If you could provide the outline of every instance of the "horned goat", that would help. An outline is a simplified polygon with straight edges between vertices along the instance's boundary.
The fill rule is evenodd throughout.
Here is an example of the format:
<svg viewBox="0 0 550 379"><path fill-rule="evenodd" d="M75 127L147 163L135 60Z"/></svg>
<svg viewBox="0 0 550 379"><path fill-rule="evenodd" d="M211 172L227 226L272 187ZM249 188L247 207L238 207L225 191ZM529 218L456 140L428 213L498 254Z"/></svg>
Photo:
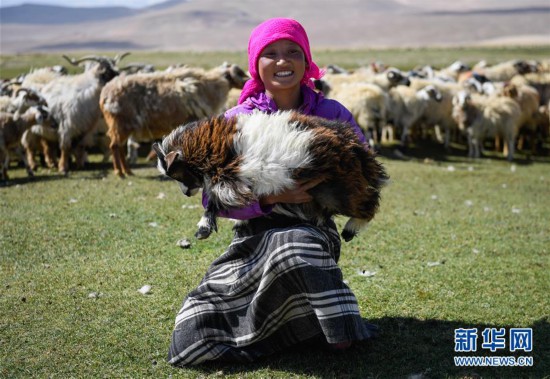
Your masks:
<svg viewBox="0 0 550 379"><path fill-rule="evenodd" d="M243 87L248 76L237 65L224 65L208 71L198 68L183 67L167 72L160 72L148 74L137 74L117 78L105 86L101 93L100 106L107 124L115 174L121 177L132 174L125 157L123 149L129 137L136 141L149 141L161 138L172 131L176 125L215 115L222 111L230 89Z"/></svg>
<svg viewBox="0 0 550 379"><path fill-rule="evenodd" d="M91 66L81 74L64 76L55 79L44 86L41 92L48 104L52 117L58 122L59 145L61 154L58 166L60 172L68 174L72 143L77 142L78 153L82 156L85 146L81 144L96 133L96 126L101 114L99 106L99 98L101 90L105 84L118 75L118 71L112 64L111 60L100 57L86 57L76 60L64 56L71 64L76 65L83 62L93 61L95 64Z"/></svg>
<svg viewBox="0 0 550 379"><path fill-rule="evenodd" d="M338 213L350 217L342 232L342 237L347 241L351 240L374 216L378 209L381 189L388 178L383 167L377 160L372 150L366 150L354 131L346 123L290 112L277 112L270 115L256 111L249 115L241 115L229 119L219 116L178 127L159 144L153 144L158 156L158 168L160 172L178 181L183 192L188 196L193 195L202 187L209 200L196 236L200 239L209 237L212 230L217 230L216 217L220 210L242 207L267 195L279 193L296 185L298 181L321 178L322 182L309 191L314 200L305 204L278 204L273 211L306 220L321 221Z"/></svg>

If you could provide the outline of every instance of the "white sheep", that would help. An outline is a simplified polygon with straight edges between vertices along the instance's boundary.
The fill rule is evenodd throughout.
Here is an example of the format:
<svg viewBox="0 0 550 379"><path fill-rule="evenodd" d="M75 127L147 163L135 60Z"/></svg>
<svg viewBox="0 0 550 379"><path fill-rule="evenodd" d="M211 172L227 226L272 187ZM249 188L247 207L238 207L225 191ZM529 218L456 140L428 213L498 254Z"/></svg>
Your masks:
<svg viewBox="0 0 550 379"><path fill-rule="evenodd" d="M7 172L9 165L9 150L16 148L20 145L21 137L25 130L36 124L40 124L49 121L49 115L47 109L42 106L34 106L29 108L22 114L16 112L15 114L0 112L0 175L2 180L7 180L8 176ZM21 153L21 158L25 165L28 175L32 177L33 172L28 163L24 154Z"/></svg>
<svg viewBox="0 0 550 379"><path fill-rule="evenodd" d="M433 85L429 85L417 90L413 88L404 86L400 86L390 89L389 94L388 120L396 127L401 130L401 144L405 147L412 126L422 117L430 101L441 102L442 98L441 94L437 88Z"/></svg>
<svg viewBox="0 0 550 379"><path fill-rule="evenodd" d="M339 86L354 83L367 83L374 84L386 91L393 87L400 85L409 85L410 82L407 76L399 69L391 67L380 73L374 72L368 68L360 69L350 74L326 74L321 80L327 84L325 88L321 85L317 85L327 96L331 90L336 90Z"/></svg>
<svg viewBox="0 0 550 379"><path fill-rule="evenodd" d="M330 97L342 103L352 114L357 123L368 137L372 135L372 140L368 143L375 144L379 141L378 137L386 123L386 110L387 96L384 90L375 84L360 82L341 85L334 90L330 92Z"/></svg>
<svg viewBox="0 0 550 379"><path fill-rule="evenodd" d="M519 121L519 132L518 149L523 150L524 141L526 137L530 140L531 146L531 152L534 153L536 148L536 143L535 141L538 127L537 122L537 114L539 111L539 106L540 96L536 89L527 85L518 86L510 83L504 86L503 94L511 98L517 102L521 110L521 115Z"/></svg>
<svg viewBox="0 0 550 379"><path fill-rule="evenodd" d="M466 132L468 138L469 156L475 158L479 158L483 146L483 142L486 137L492 137L501 136L506 144L507 150L507 158L510 162L513 160L515 141L519 128L519 123L521 115L521 110L517 102L505 96L487 96L470 94L466 91L460 91L453 99L453 116L456 120L460 129Z"/></svg>
<svg viewBox="0 0 550 379"><path fill-rule="evenodd" d="M448 149L450 145L451 135L458 130L458 126L452 115L453 105L453 97L459 92L464 89L462 85L452 82L444 82L437 80L431 80L416 78L411 78L411 82L410 87L414 89L419 90L428 86L434 86L441 94L441 101L429 101L422 116L417 123L423 128L427 129L434 128L437 141L443 143L445 148ZM443 130L444 136L440 135Z"/></svg>
<svg viewBox="0 0 550 379"><path fill-rule="evenodd" d="M508 61L499 63L492 66L478 67L474 69L474 71L487 77L490 81L497 82L501 82L510 81L515 75L524 75L528 73L533 73L538 71L537 63L523 60L510 60Z"/></svg>
<svg viewBox="0 0 550 379"><path fill-rule="evenodd" d="M376 73L367 68L362 70L358 70L351 74L338 74L326 75L320 80L315 81L315 87L327 96L340 102L350 110L359 126L363 129L367 136L371 145L379 144L386 134L386 118L388 102L387 95L387 91L391 88L401 85L409 85L410 81L400 70L394 68L390 68L381 73Z"/></svg>
<svg viewBox="0 0 550 379"><path fill-rule="evenodd" d="M528 85L534 88L538 91L540 98L539 105L547 105L550 100L550 72L542 72L538 73L531 73L523 75L517 75L513 77L510 81L511 84L518 85Z"/></svg>
<svg viewBox="0 0 550 379"><path fill-rule="evenodd" d="M58 132L56 128L52 126L54 123L50 121L49 125L40 124L34 125L23 133L21 140L21 144L24 149L29 167L34 171L38 166L35 160L35 152L40 151L43 153L45 165L51 169L55 168L57 164L58 140Z"/></svg>
<svg viewBox="0 0 550 379"><path fill-rule="evenodd" d="M214 115L222 111L230 88L242 88L248 76L237 65L224 65L208 71L198 68L177 68L169 72L159 72L148 74L139 74L120 77L107 84L101 93L100 106L107 124L115 174L122 176L132 174L122 150L130 136L136 141L151 141L162 137L170 132L180 124Z"/></svg>

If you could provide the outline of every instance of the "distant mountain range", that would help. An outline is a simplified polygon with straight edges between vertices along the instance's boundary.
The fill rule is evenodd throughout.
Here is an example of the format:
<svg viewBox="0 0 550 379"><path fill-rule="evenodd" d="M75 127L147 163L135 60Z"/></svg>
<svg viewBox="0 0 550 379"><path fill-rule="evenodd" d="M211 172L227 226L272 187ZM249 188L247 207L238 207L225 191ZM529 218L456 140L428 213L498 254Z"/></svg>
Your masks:
<svg viewBox="0 0 550 379"><path fill-rule="evenodd" d="M550 44L550 6L536 6L517 0L512 8L507 1L507 7L486 9L452 10L437 8L430 9L404 5L404 1L384 0L341 0L337 1L293 0L263 1L253 0L172 0L146 8L133 9L122 7L77 8L29 4L0 8L0 50L4 53L74 50L118 50L122 49L171 51L186 50L245 50L251 28L268 17L291 17L300 21L305 27L315 48L350 48L498 44Z"/></svg>

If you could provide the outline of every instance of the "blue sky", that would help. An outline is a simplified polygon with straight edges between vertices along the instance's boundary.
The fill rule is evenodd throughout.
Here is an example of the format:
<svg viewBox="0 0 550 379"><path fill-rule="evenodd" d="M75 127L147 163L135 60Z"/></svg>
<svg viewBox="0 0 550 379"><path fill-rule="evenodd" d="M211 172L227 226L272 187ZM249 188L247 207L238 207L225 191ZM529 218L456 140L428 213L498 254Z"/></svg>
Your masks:
<svg viewBox="0 0 550 379"><path fill-rule="evenodd" d="M2 7L18 5L25 3L43 4L64 6L77 7L89 7L112 6L124 6L132 8L140 8L164 2L166 0L0 0L0 4Z"/></svg>

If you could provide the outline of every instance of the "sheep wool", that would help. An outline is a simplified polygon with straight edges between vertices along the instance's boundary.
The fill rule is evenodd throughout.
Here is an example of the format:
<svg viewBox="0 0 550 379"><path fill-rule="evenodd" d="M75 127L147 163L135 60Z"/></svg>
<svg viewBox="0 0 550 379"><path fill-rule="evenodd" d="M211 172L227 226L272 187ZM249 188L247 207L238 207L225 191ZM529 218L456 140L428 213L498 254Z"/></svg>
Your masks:
<svg viewBox="0 0 550 379"><path fill-rule="evenodd" d="M162 145L154 144L158 157L158 169L164 174L178 181L184 194L192 196L201 186L208 196L209 200L204 216L199 222L197 238L207 238L216 228L216 217L219 211L242 207L267 195L276 194L294 186L300 181L318 178L325 180L309 191L314 200L303 204L277 204L272 212L320 224L333 215L340 214L350 217L341 235L347 241L351 240L374 216L378 209L381 189L388 177L383 167L376 159L373 150L366 150L353 130L347 123L291 112L277 112L269 115L258 111L251 114L244 114L228 119L222 116L208 119L181 126L175 130L163 140Z"/></svg>

